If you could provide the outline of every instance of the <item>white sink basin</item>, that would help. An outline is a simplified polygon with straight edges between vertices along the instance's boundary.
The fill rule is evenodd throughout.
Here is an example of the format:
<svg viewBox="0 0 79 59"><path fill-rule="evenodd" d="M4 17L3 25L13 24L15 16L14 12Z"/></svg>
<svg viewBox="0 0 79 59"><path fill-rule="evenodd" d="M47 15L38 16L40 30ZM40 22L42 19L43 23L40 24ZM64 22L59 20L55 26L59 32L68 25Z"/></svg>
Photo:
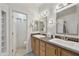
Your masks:
<svg viewBox="0 0 79 59"><path fill-rule="evenodd" d="M35 37L39 38L46 37L44 35L32 35Z"/></svg>

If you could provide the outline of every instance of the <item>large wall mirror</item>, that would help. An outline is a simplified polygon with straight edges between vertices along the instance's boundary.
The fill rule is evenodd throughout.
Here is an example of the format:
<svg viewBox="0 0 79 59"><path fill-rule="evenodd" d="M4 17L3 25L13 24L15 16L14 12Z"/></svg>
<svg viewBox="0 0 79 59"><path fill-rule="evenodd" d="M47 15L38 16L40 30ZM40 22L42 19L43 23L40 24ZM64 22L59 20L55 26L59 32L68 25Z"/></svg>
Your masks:
<svg viewBox="0 0 79 59"><path fill-rule="evenodd" d="M69 34L77 35L78 33L78 23L77 18L75 14L71 14L73 15L69 15L64 18L66 22L66 33Z"/></svg>
<svg viewBox="0 0 79 59"><path fill-rule="evenodd" d="M65 34L74 35L78 35L78 21L75 16L76 15L70 15L68 16L64 17L66 18L61 19L57 19L56 30L57 34ZM64 24L64 22L65 22L65 23Z"/></svg>
<svg viewBox="0 0 79 59"><path fill-rule="evenodd" d="M45 17L41 18L39 19L41 20L34 20L33 29L34 32L37 32L46 33L46 28L47 24L46 19Z"/></svg>
<svg viewBox="0 0 79 59"><path fill-rule="evenodd" d="M78 35L78 22L77 15L76 6L73 6L73 7L58 13L57 12L57 17L56 22L57 20L56 27L56 32L57 34L61 34L74 35Z"/></svg>
<svg viewBox="0 0 79 59"><path fill-rule="evenodd" d="M47 33L47 18L49 14L49 12L46 8L45 10L39 10L39 16L37 20L34 20L33 26L33 30L34 32Z"/></svg>

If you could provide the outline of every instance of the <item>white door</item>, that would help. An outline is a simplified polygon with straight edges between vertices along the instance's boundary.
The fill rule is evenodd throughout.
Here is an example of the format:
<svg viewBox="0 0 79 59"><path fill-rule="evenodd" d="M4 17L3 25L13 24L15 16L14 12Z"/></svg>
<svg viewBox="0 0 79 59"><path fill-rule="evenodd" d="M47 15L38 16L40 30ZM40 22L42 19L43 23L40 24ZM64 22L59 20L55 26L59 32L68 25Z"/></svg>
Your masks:
<svg viewBox="0 0 79 59"><path fill-rule="evenodd" d="M26 40L27 36L26 38L27 34L26 36L27 32L26 33L27 29L27 25L26 27L27 23L26 15L18 12L13 11L12 16L13 14L13 27L12 25L13 29L12 31L13 31L12 39L13 41L13 54L14 56L16 52L16 48L21 48L19 47L23 48L27 46L25 45L26 46L23 45Z"/></svg>
<svg viewBox="0 0 79 59"><path fill-rule="evenodd" d="M0 6L0 55L4 56L9 54L9 41L8 34L9 36L9 31L8 28L9 30L8 23L8 19L9 21L8 16L8 10L7 6L1 5Z"/></svg>

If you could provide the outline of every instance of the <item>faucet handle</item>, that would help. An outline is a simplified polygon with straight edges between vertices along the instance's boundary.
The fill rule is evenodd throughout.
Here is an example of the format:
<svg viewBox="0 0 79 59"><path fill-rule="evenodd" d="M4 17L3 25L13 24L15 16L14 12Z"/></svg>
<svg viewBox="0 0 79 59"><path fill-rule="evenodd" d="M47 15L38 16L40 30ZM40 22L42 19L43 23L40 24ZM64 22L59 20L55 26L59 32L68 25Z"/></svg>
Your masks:
<svg viewBox="0 0 79 59"><path fill-rule="evenodd" d="M66 37L65 36L65 40L68 40L70 38Z"/></svg>

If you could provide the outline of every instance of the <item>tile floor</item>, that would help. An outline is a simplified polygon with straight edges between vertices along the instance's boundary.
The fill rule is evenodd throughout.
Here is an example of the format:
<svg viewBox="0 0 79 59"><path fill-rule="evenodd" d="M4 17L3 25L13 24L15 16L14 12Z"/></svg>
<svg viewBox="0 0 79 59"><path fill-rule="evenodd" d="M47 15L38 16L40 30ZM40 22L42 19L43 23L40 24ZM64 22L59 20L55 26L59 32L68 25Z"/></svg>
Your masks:
<svg viewBox="0 0 79 59"><path fill-rule="evenodd" d="M31 52L24 55L25 56L37 56Z"/></svg>
<svg viewBox="0 0 79 59"><path fill-rule="evenodd" d="M26 49L24 48L17 48L16 51L15 56L22 56L26 53Z"/></svg>
<svg viewBox="0 0 79 59"><path fill-rule="evenodd" d="M26 54L26 49L24 48L17 48L16 51L15 56L37 56L31 52L30 52Z"/></svg>

